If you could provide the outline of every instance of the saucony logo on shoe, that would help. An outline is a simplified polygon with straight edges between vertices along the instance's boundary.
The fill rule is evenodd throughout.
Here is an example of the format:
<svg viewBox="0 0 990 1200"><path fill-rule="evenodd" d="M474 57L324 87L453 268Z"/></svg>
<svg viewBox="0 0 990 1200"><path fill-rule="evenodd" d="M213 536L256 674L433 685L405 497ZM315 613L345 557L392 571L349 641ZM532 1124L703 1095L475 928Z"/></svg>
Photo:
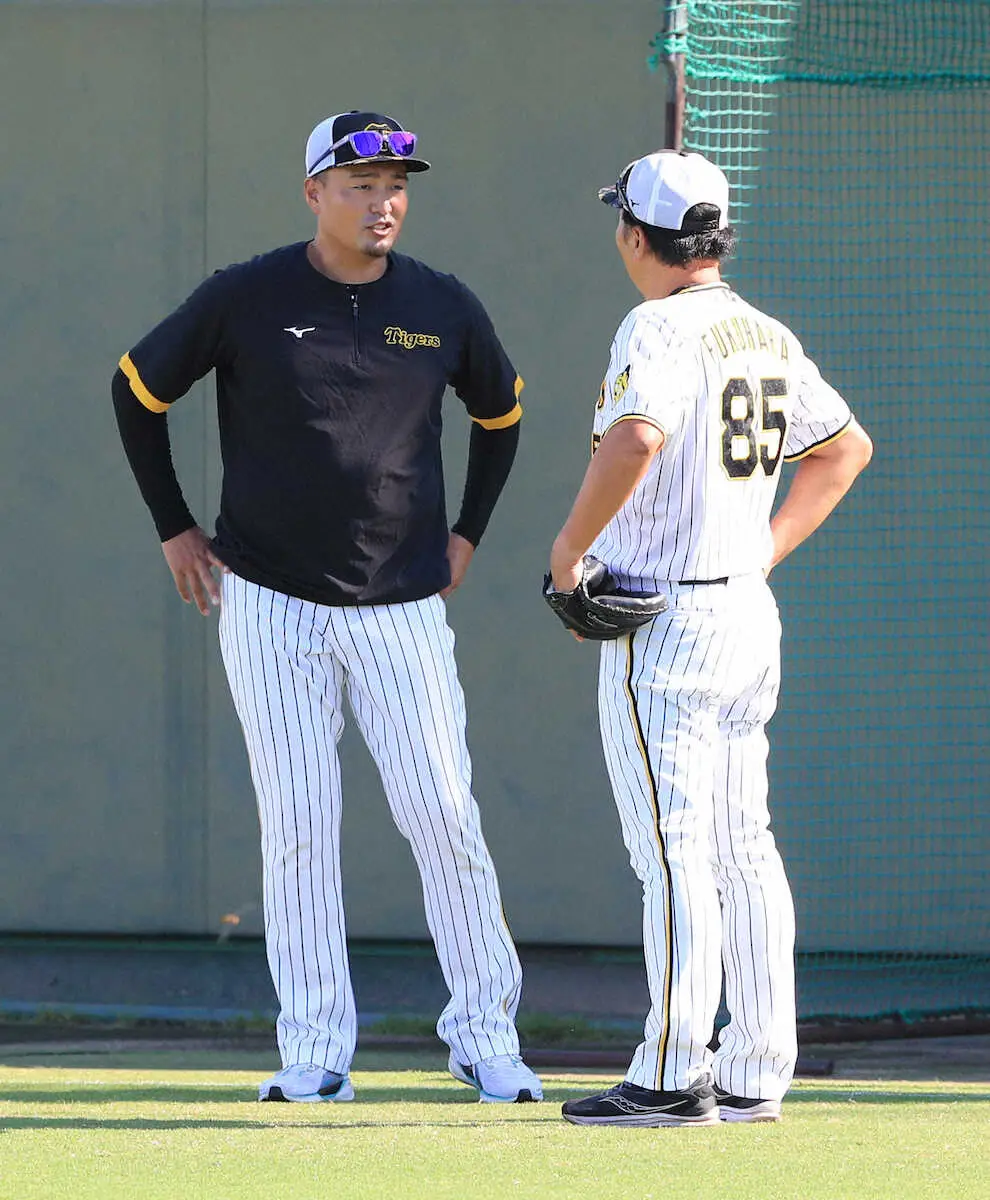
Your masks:
<svg viewBox="0 0 990 1200"><path fill-rule="evenodd" d="M669 1103L657 1105L649 1105L639 1104L620 1094L612 1094L602 1099L620 1110L631 1113L643 1112L648 1113L666 1111L683 1105L685 1099L681 1098Z"/></svg>

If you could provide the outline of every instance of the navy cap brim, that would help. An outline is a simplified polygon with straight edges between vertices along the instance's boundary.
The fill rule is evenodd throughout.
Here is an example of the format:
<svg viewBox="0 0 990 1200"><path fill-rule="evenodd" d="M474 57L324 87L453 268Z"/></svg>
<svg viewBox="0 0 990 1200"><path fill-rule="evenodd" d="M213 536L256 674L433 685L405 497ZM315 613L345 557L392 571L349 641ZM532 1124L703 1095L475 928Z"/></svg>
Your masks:
<svg viewBox="0 0 990 1200"><path fill-rule="evenodd" d="M428 161L412 157L404 157L396 155L388 155L385 154L367 158L359 158L338 165L343 166L358 166L368 163L384 163L405 166L409 172L417 173L431 169L431 165Z"/></svg>
<svg viewBox="0 0 990 1200"><path fill-rule="evenodd" d="M375 163L385 163L404 166L411 173L420 173L431 169L431 164L427 161L422 159L392 155L380 155L372 157L357 158L329 167L318 167L306 177L312 178L326 170L334 170L346 167L353 167Z"/></svg>

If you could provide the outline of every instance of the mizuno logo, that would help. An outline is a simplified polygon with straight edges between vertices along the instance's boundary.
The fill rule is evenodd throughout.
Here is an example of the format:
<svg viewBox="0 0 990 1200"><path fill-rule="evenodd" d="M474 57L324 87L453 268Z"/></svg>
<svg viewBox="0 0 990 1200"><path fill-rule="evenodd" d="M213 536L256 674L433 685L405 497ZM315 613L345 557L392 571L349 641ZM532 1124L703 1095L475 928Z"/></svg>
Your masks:
<svg viewBox="0 0 990 1200"><path fill-rule="evenodd" d="M315 331L315 327L284 327L284 331L293 334L297 339L301 339L307 333Z"/></svg>

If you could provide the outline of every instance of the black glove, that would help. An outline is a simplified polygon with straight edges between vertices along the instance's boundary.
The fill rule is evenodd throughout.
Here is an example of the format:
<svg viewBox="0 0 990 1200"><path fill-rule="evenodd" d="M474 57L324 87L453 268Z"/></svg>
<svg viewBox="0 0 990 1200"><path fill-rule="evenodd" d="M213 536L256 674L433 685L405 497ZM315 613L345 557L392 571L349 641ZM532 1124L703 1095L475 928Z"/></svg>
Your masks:
<svg viewBox="0 0 990 1200"><path fill-rule="evenodd" d="M543 594L550 607L565 626L584 639L601 641L616 639L648 622L667 609L667 598L662 594L636 595L622 592L603 563L591 555L584 555L581 583L571 592L562 592L555 590L550 573L544 577Z"/></svg>

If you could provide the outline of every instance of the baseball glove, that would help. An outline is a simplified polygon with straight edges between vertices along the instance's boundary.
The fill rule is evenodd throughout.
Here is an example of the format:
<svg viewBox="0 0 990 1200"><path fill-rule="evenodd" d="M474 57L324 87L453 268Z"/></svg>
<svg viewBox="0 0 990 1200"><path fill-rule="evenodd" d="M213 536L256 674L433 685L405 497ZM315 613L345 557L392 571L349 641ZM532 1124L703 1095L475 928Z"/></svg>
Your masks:
<svg viewBox="0 0 990 1200"><path fill-rule="evenodd" d="M563 592L555 590L550 573L544 577L543 592L544 598L565 627L577 633L583 639L601 641L617 639L648 622L667 608L667 598L661 594L632 594L621 591L603 563L592 555L586 555L583 560L583 575L580 583L573 591Z"/></svg>

